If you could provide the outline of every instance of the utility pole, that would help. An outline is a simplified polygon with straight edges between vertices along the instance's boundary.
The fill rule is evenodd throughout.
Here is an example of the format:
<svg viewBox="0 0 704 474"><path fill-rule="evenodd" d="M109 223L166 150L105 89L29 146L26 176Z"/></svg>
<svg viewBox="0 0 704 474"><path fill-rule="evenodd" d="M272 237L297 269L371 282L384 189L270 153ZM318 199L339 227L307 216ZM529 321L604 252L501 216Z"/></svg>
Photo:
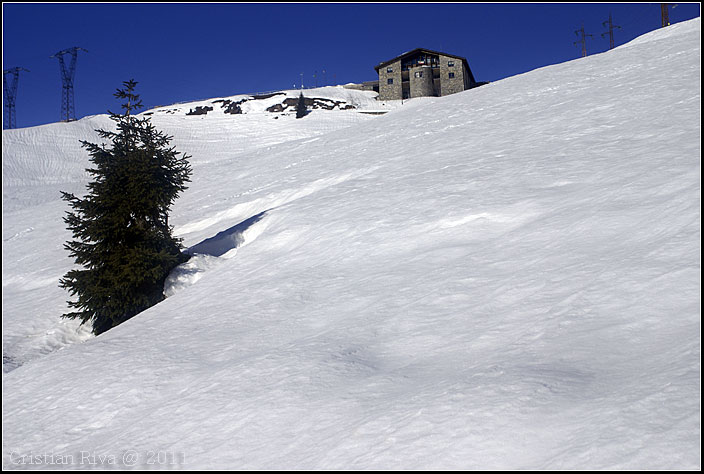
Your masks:
<svg viewBox="0 0 704 474"><path fill-rule="evenodd" d="M301 91L304 88L303 83L303 73L300 73L301 81Z"/></svg>
<svg viewBox="0 0 704 474"><path fill-rule="evenodd" d="M75 119L74 92L74 82L77 54L79 50L87 52L84 48L75 47L60 51L50 57L59 59L60 70L62 81L62 99L61 120L67 122ZM70 64L67 69L64 59L65 54L71 55L71 59Z"/></svg>
<svg viewBox="0 0 704 474"><path fill-rule="evenodd" d="M586 37L588 36L593 38L593 35L587 34L585 32L583 24L580 29L575 31L575 34L579 36L581 32L581 38L580 40L573 43L573 44L577 45L575 44L581 43L582 47L582 57L586 57L587 56L586 47Z"/></svg>
<svg viewBox="0 0 704 474"><path fill-rule="evenodd" d="M316 88L318 87L317 74L317 70L315 70L313 75L315 87Z"/></svg>
<svg viewBox="0 0 704 474"><path fill-rule="evenodd" d="M677 4L663 3L661 3L661 13L662 27L670 26L668 5L669 6L671 5L673 9L677 6Z"/></svg>
<svg viewBox="0 0 704 474"><path fill-rule="evenodd" d="M612 17L611 12L609 16L608 22L602 22L603 27L604 26L608 23L609 29L608 33L609 37L610 46L609 49L613 49L614 47L614 43L613 28L617 28L621 29L621 27L617 25L613 25L612 21ZM604 37L607 33L602 33L600 37Z"/></svg>
<svg viewBox="0 0 704 474"><path fill-rule="evenodd" d="M3 81L5 105L5 112L4 129L12 129L16 128L15 111L15 103L20 71L30 72L27 69L19 67L15 67L7 70L3 70ZM7 76L11 74L12 76L11 82L7 80Z"/></svg>

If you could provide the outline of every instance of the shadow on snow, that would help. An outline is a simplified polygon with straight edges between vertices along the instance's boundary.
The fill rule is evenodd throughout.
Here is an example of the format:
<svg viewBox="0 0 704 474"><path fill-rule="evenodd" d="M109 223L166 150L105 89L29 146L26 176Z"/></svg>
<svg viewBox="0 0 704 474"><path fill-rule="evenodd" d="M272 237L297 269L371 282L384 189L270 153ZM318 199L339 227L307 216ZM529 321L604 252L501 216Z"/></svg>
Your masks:
<svg viewBox="0 0 704 474"><path fill-rule="evenodd" d="M243 234L253 225L260 221L269 210L266 210L239 223L189 248L185 251L188 255L201 254L218 257L223 255L229 251L240 246L244 240Z"/></svg>

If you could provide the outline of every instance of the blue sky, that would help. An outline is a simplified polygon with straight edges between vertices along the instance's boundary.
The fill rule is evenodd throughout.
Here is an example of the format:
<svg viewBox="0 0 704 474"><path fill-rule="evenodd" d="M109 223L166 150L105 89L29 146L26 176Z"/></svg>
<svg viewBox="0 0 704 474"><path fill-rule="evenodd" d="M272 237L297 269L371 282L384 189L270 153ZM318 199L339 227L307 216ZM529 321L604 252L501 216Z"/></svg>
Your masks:
<svg viewBox="0 0 704 474"><path fill-rule="evenodd" d="M603 24L611 12L614 23L622 28L615 31L616 46L661 26L660 3L508 4L455 3L261 4L75 3L3 3L3 69L21 66L31 71L20 75L16 103L16 120L18 128L60 121L61 85L58 61L49 57L58 51L77 46L89 51L79 53L75 79L75 109L77 118L120 108L112 95L124 80L132 78L139 82L138 92L147 108L176 102L300 87L302 72L304 86L341 84L375 79L374 65L420 46L466 57L477 81L494 81L544 66L580 58L581 49L573 44L578 38L574 31L583 26L594 37L587 39L587 54L605 52L609 45ZM669 10L671 24L700 16L700 3L682 3Z"/></svg>

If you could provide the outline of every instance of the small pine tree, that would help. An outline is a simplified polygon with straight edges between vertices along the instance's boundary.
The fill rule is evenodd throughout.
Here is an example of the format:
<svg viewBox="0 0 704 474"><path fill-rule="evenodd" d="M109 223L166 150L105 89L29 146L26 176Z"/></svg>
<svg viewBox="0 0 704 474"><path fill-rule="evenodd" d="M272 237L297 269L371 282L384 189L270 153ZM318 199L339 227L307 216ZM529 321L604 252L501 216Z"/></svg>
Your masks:
<svg viewBox="0 0 704 474"><path fill-rule="evenodd" d="M156 130L148 118L139 119L131 113L143 106L134 91L137 83L131 80L123 83L125 89L116 89L115 98L126 100L124 114L109 113L118 131L96 130L101 138L111 141L109 146L80 141L91 157L92 168L87 170L95 179L87 185L89 191L83 199L62 191L62 197L74 209L64 219L75 240L67 242L64 246L82 269L71 269L59 282L77 300L67 302L75 311L64 314L63 318L80 319L83 323L92 322L94 334L98 335L123 322L164 299L163 284L170 271L188 258L181 250L181 240L173 237L168 221L168 213L172 204L190 180L191 170L186 153L181 156L169 145L171 138Z"/></svg>
<svg viewBox="0 0 704 474"><path fill-rule="evenodd" d="M305 99L302 92L301 93L297 104L296 111L296 119L301 118L305 116L308 112L305 103Z"/></svg>

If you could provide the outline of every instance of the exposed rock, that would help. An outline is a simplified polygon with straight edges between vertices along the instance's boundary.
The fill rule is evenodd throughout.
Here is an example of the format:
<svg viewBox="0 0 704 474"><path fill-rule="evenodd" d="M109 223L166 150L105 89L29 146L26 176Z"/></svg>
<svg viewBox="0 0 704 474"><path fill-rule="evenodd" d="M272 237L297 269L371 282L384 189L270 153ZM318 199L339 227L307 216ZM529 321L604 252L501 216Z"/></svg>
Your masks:
<svg viewBox="0 0 704 474"><path fill-rule="evenodd" d="M236 101L229 99L217 99L210 102L214 106L198 106L189 110L185 115L204 115L213 110L215 105L219 105L225 114L242 114L246 113L242 109L242 104L251 100L260 100L269 99L280 95L285 96L286 94L282 92L271 93L249 96ZM309 97L304 97L306 107L310 110L320 109L325 110L348 110L357 109L354 105L341 101L323 98ZM289 97L265 109L269 112L276 113L288 112L295 110L298 102L298 97ZM180 109L161 109L156 112L171 114L177 113Z"/></svg>
<svg viewBox="0 0 704 474"><path fill-rule="evenodd" d="M276 104L266 109L269 112L283 112L284 108L284 105L280 104Z"/></svg>
<svg viewBox="0 0 704 474"><path fill-rule="evenodd" d="M221 103L221 108L224 108L223 113L230 114L241 114L243 113L240 105L249 99L243 99L239 101L234 102L228 99L219 99L212 102L213 104L217 103Z"/></svg>
<svg viewBox="0 0 704 474"><path fill-rule="evenodd" d="M192 108L185 114L188 115L204 115L213 110L213 107L205 106L198 106L195 108L195 112Z"/></svg>
<svg viewBox="0 0 704 474"><path fill-rule="evenodd" d="M304 101L307 108L314 109L333 110L336 108L339 110L346 110L355 109L355 107L342 101L336 101L329 99L304 97ZM297 98L286 98L282 103L273 105L265 110L271 112L281 112L286 111L290 108L295 110L299 99Z"/></svg>
<svg viewBox="0 0 704 474"><path fill-rule="evenodd" d="M224 113L229 114L242 114L242 110L239 104L240 104L244 101L239 101L241 102L236 102L228 104L227 107L223 106L224 108Z"/></svg>

